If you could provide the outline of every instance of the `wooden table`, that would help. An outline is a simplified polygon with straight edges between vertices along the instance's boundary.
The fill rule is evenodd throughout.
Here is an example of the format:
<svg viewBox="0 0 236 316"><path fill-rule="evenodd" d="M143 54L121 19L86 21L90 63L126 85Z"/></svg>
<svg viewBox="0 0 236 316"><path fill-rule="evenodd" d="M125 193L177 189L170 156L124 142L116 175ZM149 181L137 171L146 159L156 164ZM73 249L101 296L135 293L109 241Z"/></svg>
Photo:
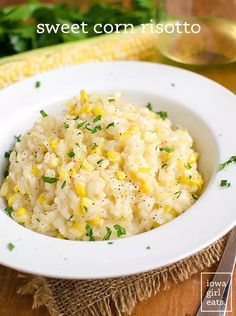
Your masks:
<svg viewBox="0 0 236 316"><path fill-rule="evenodd" d="M134 310L132 316L186 316L195 315L200 303L200 273L194 275L188 280L177 285L173 285L168 291L162 292L138 304ZM32 310L32 296L22 296L15 294L21 283L21 282L17 277L17 271L0 266L0 316L49 316L47 309L42 307L37 310ZM220 83L235 92L236 92L236 66L230 66L200 69L192 69ZM234 313L228 313L227 316L236 315L236 297L234 294L233 299L233 309ZM236 294L236 271L233 278L233 293ZM173 64L158 55L156 61ZM215 266L205 271L215 271L217 267ZM11 2L9 1L1 0L0 4ZM227 4L233 3L231 0ZM16 0L11 1L13 2L17 2ZM18 2L23 2L19 0Z"/></svg>

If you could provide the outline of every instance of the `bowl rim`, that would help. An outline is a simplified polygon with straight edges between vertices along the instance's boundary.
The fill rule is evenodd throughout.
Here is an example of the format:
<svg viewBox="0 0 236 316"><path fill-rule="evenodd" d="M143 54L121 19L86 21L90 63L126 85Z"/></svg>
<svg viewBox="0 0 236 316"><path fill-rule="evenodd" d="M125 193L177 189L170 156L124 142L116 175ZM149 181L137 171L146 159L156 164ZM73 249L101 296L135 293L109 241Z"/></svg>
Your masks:
<svg viewBox="0 0 236 316"><path fill-rule="evenodd" d="M0 263L9 267L26 272L52 277L74 279L79 279L115 277L139 273L162 267L181 260L194 254L211 244L228 232L236 223L236 216L233 212L233 201L234 193L233 186L225 190L219 187L220 176L230 179L236 178L236 169L230 166L222 174L216 172L202 197L186 212L169 223L151 231L134 236L117 240L112 245L105 241L97 241L93 243L82 241L70 241L53 238L25 229L6 216L5 212L0 212L0 242L3 250L0 256ZM172 98L185 103L191 111L198 101L200 107L193 110L206 122L214 135L219 153L219 161L224 161L229 157L236 146L236 140L232 139L236 130L233 124L233 118L236 114L235 95L220 85L211 80L190 71L171 66L147 62L115 61L117 62L98 62L66 67L47 72L34 76L10 86L0 91L0 100L3 105L0 109L0 132L3 136L6 118L14 111L14 99L20 102L22 110L29 107L33 99L38 98L35 107L35 112L45 102L49 104L61 99L63 95L71 96L75 90L75 85L72 81L77 79L80 84L84 83L86 89L96 82L100 88L104 84L111 90L115 83L116 91L128 84L128 91L142 90L147 93L152 91L158 95L166 95L170 93ZM222 207L224 207L224 217L219 221L209 208L214 208L216 216L220 216ZM99 81L89 80L88 73L92 73L100 76ZM13 242L16 247L11 253L7 248L7 242ZM37 80L42 82L40 89L34 89L34 85ZM151 79L155 79L160 91L156 92L154 83L150 83ZM206 219L202 223L198 217L203 214ZM213 116L208 111L213 109L213 101L215 111ZM195 92L195 100L191 99L191 91ZM164 240L163 249L157 246ZM178 82L176 86L172 87L170 82ZM183 222L188 224L183 232ZM204 106L204 98L209 104ZM220 128L224 128L220 137ZM203 213L206 204L208 208ZM62 91L62 86L67 87ZM141 75L143 80L139 80Z"/></svg>

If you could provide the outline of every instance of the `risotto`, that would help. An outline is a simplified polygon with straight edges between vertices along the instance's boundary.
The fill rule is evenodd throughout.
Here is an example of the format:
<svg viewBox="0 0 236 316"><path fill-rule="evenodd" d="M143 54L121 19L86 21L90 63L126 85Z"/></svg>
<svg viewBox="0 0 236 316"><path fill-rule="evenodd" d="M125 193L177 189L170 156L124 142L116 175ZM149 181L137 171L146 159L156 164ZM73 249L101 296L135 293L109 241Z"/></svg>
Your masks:
<svg viewBox="0 0 236 316"><path fill-rule="evenodd" d="M120 93L108 96L88 94L83 89L79 96L66 103L67 109L60 115L52 116L40 110L41 117L34 124L31 130L18 138L14 148L4 155L9 159L8 171L0 190L0 194L7 202L6 212L18 223L34 231L54 237L77 240L106 240L135 235L155 228L171 220L185 211L193 204L200 194L203 181L197 167L198 154L193 150L193 140L186 130L173 126L168 117L168 113L163 111L154 112L150 103L142 108L136 107L122 99Z"/></svg>

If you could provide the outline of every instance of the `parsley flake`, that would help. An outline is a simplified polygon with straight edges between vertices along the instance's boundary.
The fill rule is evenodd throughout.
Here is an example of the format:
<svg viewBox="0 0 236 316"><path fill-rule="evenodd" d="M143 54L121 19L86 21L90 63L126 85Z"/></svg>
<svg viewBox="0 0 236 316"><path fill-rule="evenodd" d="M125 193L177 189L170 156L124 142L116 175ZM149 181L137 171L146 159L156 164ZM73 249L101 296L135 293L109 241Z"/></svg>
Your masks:
<svg viewBox="0 0 236 316"><path fill-rule="evenodd" d="M41 82L40 81L36 81L35 84L35 88L39 88L41 86Z"/></svg>
<svg viewBox="0 0 236 316"><path fill-rule="evenodd" d="M232 163L236 163L236 156L232 156L225 162L220 164L219 166L219 170L222 170L227 166Z"/></svg>
<svg viewBox="0 0 236 316"><path fill-rule="evenodd" d="M118 238L119 237L126 234L126 229L120 225L116 224L115 226L114 224L114 227L117 233Z"/></svg>
<svg viewBox="0 0 236 316"><path fill-rule="evenodd" d="M168 153L174 152L174 149L173 148L164 147L160 148L161 153L163 151L164 151Z"/></svg>
<svg viewBox="0 0 236 316"><path fill-rule="evenodd" d="M162 120L165 120L168 116L167 112L163 111L156 112L157 116L158 114Z"/></svg>
<svg viewBox="0 0 236 316"><path fill-rule="evenodd" d="M47 117L48 116L46 112L43 110L41 110L40 113L43 118Z"/></svg>
<svg viewBox="0 0 236 316"><path fill-rule="evenodd" d="M10 251L14 251L13 250L15 247L16 246L12 243L8 243L8 248Z"/></svg>
<svg viewBox="0 0 236 316"><path fill-rule="evenodd" d="M100 120L102 119L102 115L100 115L96 116L93 120L93 123L95 123Z"/></svg>
<svg viewBox="0 0 236 316"><path fill-rule="evenodd" d="M57 178L44 176L43 178L42 178L45 183L53 184L54 183L58 181L58 179Z"/></svg>
<svg viewBox="0 0 236 316"><path fill-rule="evenodd" d="M71 151L67 153L68 157L72 158L75 157L75 153L72 151Z"/></svg>
<svg viewBox="0 0 236 316"><path fill-rule="evenodd" d="M174 193L176 195L176 199L178 199L182 193L181 191L178 191Z"/></svg>
<svg viewBox="0 0 236 316"><path fill-rule="evenodd" d="M227 181L229 180L221 180L220 185L222 187L230 187L231 184L229 184L231 183Z"/></svg>
<svg viewBox="0 0 236 316"><path fill-rule="evenodd" d="M84 122L79 123L77 126L78 129L84 125L87 121L82 121Z"/></svg>
<svg viewBox="0 0 236 316"><path fill-rule="evenodd" d="M95 241L93 234L93 230L91 226L88 224L87 224L85 228L86 228L86 235L89 236L89 240L91 241Z"/></svg>
<svg viewBox="0 0 236 316"><path fill-rule="evenodd" d="M76 146L80 148L80 144L78 143L76 143Z"/></svg>
<svg viewBox="0 0 236 316"><path fill-rule="evenodd" d="M12 207L8 207L6 209L5 207L5 211L9 214L8 215L11 217L13 210L13 208Z"/></svg>
<svg viewBox="0 0 236 316"><path fill-rule="evenodd" d="M186 165L185 163L185 167L188 171L189 170L193 167L188 163Z"/></svg>
<svg viewBox="0 0 236 316"><path fill-rule="evenodd" d="M150 102L146 104L146 108L150 111L152 111L152 104Z"/></svg>
<svg viewBox="0 0 236 316"><path fill-rule="evenodd" d="M7 152L5 152L4 157L8 159L9 158L12 151L10 150Z"/></svg>
<svg viewBox="0 0 236 316"><path fill-rule="evenodd" d="M63 124L65 129L68 129L69 128L69 124L67 123L65 123Z"/></svg>
<svg viewBox="0 0 236 316"><path fill-rule="evenodd" d="M101 159L97 161L97 164L99 164L105 159Z"/></svg>
<svg viewBox="0 0 236 316"><path fill-rule="evenodd" d="M109 240L111 236L112 232L112 230L108 227L106 227L106 233L103 239L104 240Z"/></svg>
<svg viewBox="0 0 236 316"><path fill-rule="evenodd" d="M109 129L110 127L114 127L114 124L116 123L113 122L109 123L106 127L106 129Z"/></svg>
<svg viewBox="0 0 236 316"><path fill-rule="evenodd" d="M21 140L21 135L17 136L15 134L16 142L20 142Z"/></svg>
<svg viewBox="0 0 236 316"><path fill-rule="evenodd" d="M66 186L66 181L64 181L61 186L61 190L62 189Z"/></svg>
<svg viewBox="0 0 236 316"><path fill-rule="evenodd" d="M195 200L198 200L199 196L194 194L192 194L192 198Z"/></svg>

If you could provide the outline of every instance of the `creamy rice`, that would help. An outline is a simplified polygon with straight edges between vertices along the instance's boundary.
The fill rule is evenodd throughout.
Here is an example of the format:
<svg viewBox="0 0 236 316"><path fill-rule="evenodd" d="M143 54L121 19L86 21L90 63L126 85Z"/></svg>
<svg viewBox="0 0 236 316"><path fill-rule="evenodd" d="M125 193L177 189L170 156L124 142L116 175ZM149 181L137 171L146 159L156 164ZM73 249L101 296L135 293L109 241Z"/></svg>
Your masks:
<svg viewBox="0 0 236 316"><path fill-rule="evenodd" d="M15 221L30 229L44 234L61 238L84 240L102 240L135 235L157 227L171 220L185 211L194 203L201 191L203 180L197 169L198 154L193 149L193 140L187 131L173 126L166 112L152 112L151 105L141 108L135 107L121 98L120 93L109 96L89 95L83 89L78 97L66 103L67 110L60 115L52 116L41 111L42 117L35 122L31 130L22 136L10 154L9 174L1 185L0 194L8 203L7 211Z"/></svg>

